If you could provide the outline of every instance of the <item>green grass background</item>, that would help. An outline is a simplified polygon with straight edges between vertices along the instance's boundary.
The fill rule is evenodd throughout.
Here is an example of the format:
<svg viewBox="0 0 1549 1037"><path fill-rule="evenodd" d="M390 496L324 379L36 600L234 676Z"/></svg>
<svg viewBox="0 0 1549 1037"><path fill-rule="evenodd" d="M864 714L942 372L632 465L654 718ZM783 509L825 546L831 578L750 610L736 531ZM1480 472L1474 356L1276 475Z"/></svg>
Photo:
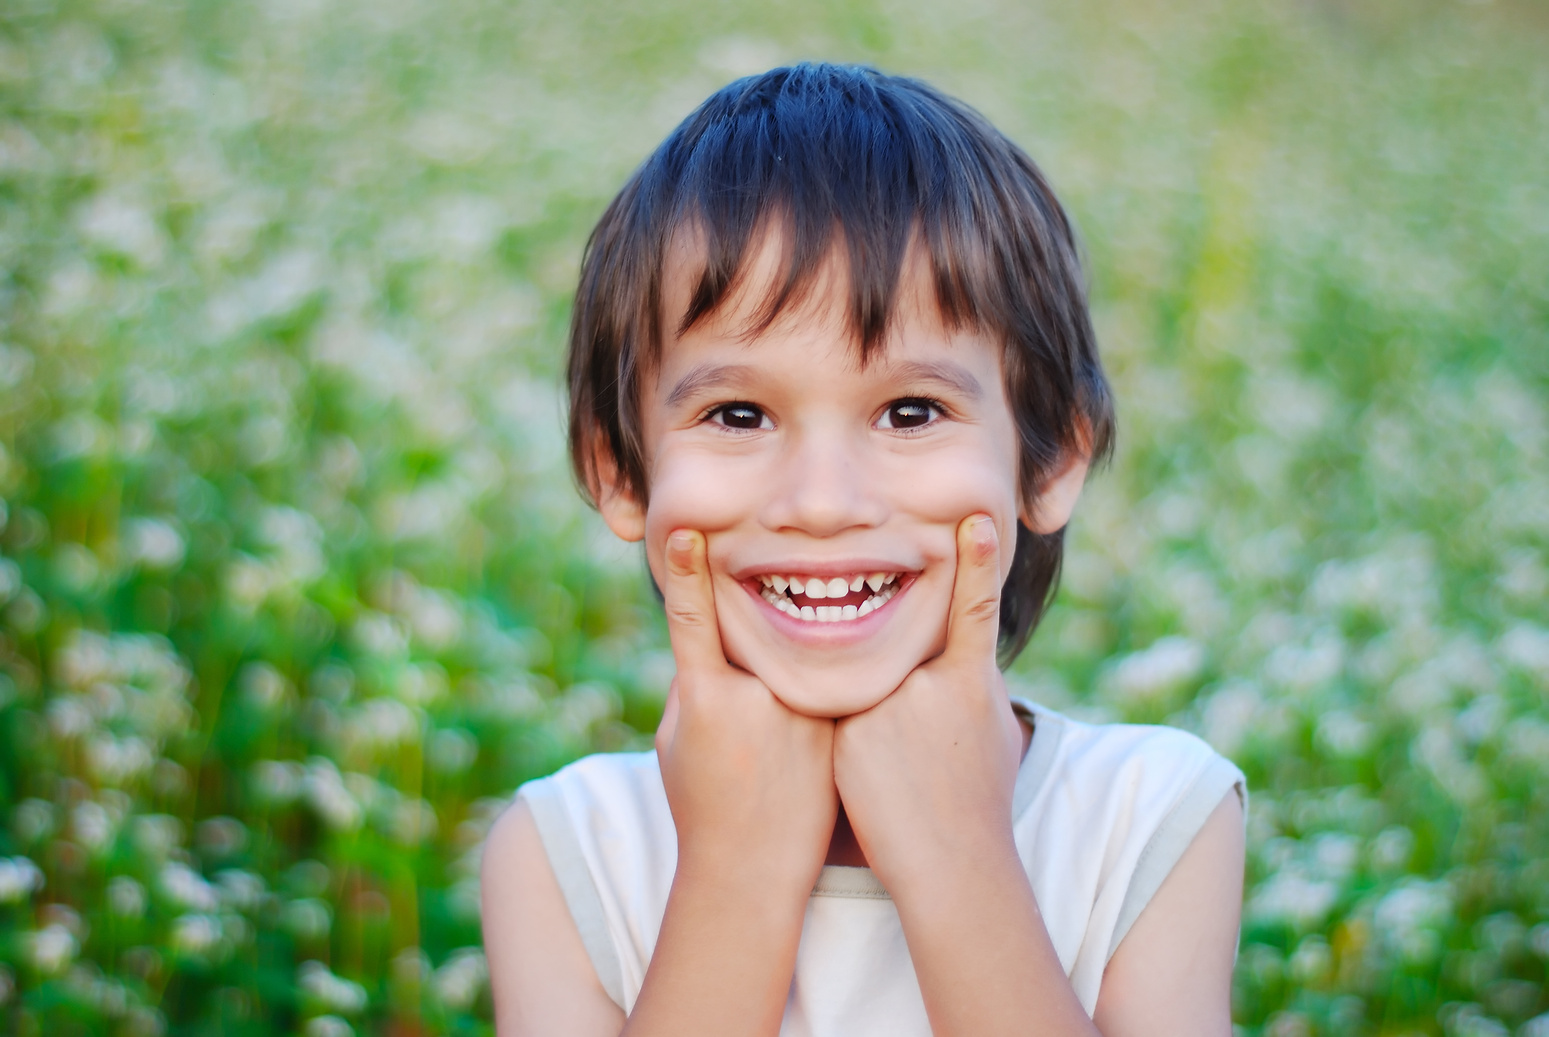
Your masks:
<svg viewBox="0 0 1549 1037"><path fill-rule="evenodd" d="M1089 255L1096 317L1119 403L1121 448L1077 514L1060 602L1011 676L1017 689L1077 715L1171 722L1198 731L1242 764L1252 782L1250 876L1234 1008L1241 1035L1549 1035L1549 392L1549 11L1534 2L1179 0L720 3L491 0L4 0L0 34L0 1031L22 1035L490 1033L476 904L481 833L517 784L589 751L646 745L672 666L636 554L615 546L574 495L564 461L556 375L583 236L631 167L705 94L734 76L802 56L862 61L927 78L978 106L1038 158L1077 217Z"/></svg>

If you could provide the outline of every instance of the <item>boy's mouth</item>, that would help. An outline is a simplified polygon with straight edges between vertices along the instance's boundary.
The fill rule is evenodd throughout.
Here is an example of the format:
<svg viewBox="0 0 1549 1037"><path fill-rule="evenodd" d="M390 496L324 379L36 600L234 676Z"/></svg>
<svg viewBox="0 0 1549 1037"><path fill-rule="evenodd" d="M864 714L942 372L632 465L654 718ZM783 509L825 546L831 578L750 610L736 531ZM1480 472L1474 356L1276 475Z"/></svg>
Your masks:
<svg viewBox="0 0 1549 1037"><path fill-rule="evenodd" d="M762 585L759 595L771 605L793 618L809 622L829 623L850 621L865 617L883 606L899 592L904 572L871 572L843 576L763 575L756 578Z"/></svg>

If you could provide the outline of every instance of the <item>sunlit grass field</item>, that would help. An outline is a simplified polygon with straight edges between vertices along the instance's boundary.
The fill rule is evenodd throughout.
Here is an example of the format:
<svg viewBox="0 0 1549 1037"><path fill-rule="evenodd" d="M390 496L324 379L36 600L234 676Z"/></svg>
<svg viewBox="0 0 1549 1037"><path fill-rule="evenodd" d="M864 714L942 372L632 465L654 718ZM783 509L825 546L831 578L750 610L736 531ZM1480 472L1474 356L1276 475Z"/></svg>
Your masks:
<svg viewBox="0 0 1549 1037"><path fill-rule="evenodd" d="M982 109L1040 160L1081 224L1104 353L1117 389L1121 448L1077 513L1060 601L1011 676L1015 689L1079 716L1171 722L1199 732L1243 766L1251 781L1250 874L1234 1006L1241 1035L1549 1036L1549 15L1535 3L986 0L754 4L345 0L6 2L0 9L0 1032L27 1035L490 1033L478 915L478 844L516 785L586 752L648 745L672 666L637 554L613 544L570 486L557 379L574 275L587 230L629 170L706 93L735 76L801 57L864 61L929 79Z"/></svg>

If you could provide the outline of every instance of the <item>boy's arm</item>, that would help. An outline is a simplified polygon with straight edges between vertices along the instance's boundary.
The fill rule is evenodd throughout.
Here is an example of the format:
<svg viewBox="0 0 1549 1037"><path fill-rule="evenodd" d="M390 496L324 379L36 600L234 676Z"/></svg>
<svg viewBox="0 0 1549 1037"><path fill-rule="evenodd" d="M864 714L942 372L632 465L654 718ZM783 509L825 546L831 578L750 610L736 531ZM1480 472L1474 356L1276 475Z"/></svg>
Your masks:
<svg viewBox="0 0 1549 1037"><path fill-rule="evenodd" d="M1097 1037L1058 960L1016 849L1011 825L1013 792L1023 741L995 661L1001 576L997 533L988 516L969 516L958 526L957 565L944 651L915 669L898 689L871 710L840 720L835 737L834 773L840 795L862 849L897 908L935 1037L1007 1037L1035 1032L1050 1037Z"/></svg>
<svg viewBox="0 0 1549 1037"><path fill-rule="evenodd" d="M528 805L520 799L500 816L486 839L481 883L483 931L498 1033L504 1037L618 1037L625 1015L605 992L588 957L546 855Z"/></svg>
<svg viewBox="0 0 1549 1037"><path fill-rule="evenodd" d="M915 670L899 689L872 710L840 721L835 740L835 778L862 849L897 906L934 1034L987 1037L1037 1032L1048 1037L1214 1037L1230 1033L1229 983L1241 886L1241 821L1224 805L1214 816L1123 943L1108 971L1098 1008L1101 1028L1086 1015L1058 959L1012 837L1010 809L1021 740L994 661L1000 574L993 524L969 518L959 529L958 567L944 653ZM1192 916L1185 932L1171 931L1183 914ZM1236 843L1221 828L1236 824ZM1166 980L1147 975L1161 969Z"/></svg>
<svg viewBox="0 0 1549 1037"><path fill-rule="evenodd" d="M596 1037L703 1034L719 1037L772 1037L780 1028L808 900L833 831L838 802L832 779L832 721L801 717L782 706L760 682L726 663L717 630L703 536L674 534L668 543L668 574L664 584L668 623L679 670L656 739L664 784L678 834L678 864L660 931L640 993L627 1020L601 987L544 853L531 814L520 802L497 822L486 845L483 872L485 938L500 1037Z"/></svg>
<svg viewBox="0 0 1549 1037"><path fill-rule="evenodd" d="M664 593L669 631L678 671L655 739L664 783L677 832L678 862L662 925L640 993L623 1032L631 1036L703 1034L718 1037L773 1037L781 1026L807 903L833 832L838 807L832 772L833 721L800 716L786 709L758 679L727 664L722 649L703 535L679 530L668 536Z"/></svg>
<svg viewBox="0 0 1549 1037"><path fill-rule="evenodd" d="M1231 982L1240 921L1245 852L1242 804L1236 792L1227 793L1119 945L1105 971L1094 1018L1104 1037L1231 1037L1230 1007Z"/></svg>

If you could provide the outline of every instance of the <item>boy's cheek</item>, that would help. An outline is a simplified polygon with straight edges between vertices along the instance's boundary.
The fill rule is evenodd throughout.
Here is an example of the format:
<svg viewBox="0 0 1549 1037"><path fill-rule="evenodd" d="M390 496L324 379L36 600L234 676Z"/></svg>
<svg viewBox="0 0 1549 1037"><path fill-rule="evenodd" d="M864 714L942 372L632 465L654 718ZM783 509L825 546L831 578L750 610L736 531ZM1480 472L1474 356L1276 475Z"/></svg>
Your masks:
<svg viewBox="0 0 1549 1037"><path fill-rule="evenodd" d="M645 518L645 542L648 561L659 583L663 574L661 566L666 538L675 529L693 529L708 535L726 530L738 524L746 514L749 495L741 483L746 477L729 466L679 464L660 468L653 475L650 499Z"/></svg>

